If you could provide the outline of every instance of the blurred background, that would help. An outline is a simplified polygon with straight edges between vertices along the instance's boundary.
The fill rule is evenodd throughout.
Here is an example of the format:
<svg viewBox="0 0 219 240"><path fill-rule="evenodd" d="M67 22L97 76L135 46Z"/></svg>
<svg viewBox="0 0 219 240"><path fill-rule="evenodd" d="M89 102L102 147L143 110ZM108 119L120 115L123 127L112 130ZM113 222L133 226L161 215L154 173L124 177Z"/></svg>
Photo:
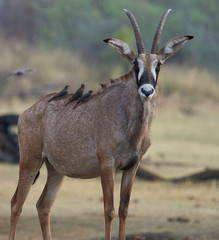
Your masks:
<svg viewBox="0 0 219 240"><path fill-rule="evenodd" d="M218 1L214 0L207 1L201 0L184 1L178 2L171 0L140 0L136 3L130 0L119 0L115 1L95 0L80 1L76 0L37 0L33 1L19 0L0 0L0 44L1 48L0 71L0 76L4 77L8 73L21 67L31 67L37 69L37 73L20 80L10 79L1 82L1 100L12 101L14 97L24 98L39 97L48 92L58 89L67 83L72 83L76 89L82 81L89 85L116 77L127 72L132 67L114 52L101 40L111 37L119 38L127 42L135 48L135 41L130 23L122 9L125 7L132 10L139 22L146 48L149 52L156 28L162 13L169 8L173 9L168 18L162 36L160 46L172 38L185 34L195 35L195 39L190 42L168 62L169 66L175 65L166 78L165 72L161 78L162 86L160 90L162 95L168 95L179 94L184 95L190 92L196 98L210 97L214 98L218 97L215 88L218 82L218 75L219 49L218 45L219 37L219 18L218 14L219 6ZM179 70L179 74L172 74L171 72ZM209 79L213 80L210 85ZM174 78L174 83L170 82ZM184 80L178 80L178 77Z"/></svg>
<svg viewBox="0 0 219 240"><path fill-rule="evenodd" d="M160 47L172 38L182 35L194 35L194 39L183 46L177 54L165 63L161 70L159 78L159 96L157 102L156 116L152 125L152 133L153 141L152 145L142 161L146 169L165 179L172 179L202 171L207 168L219 170L219 124L219 67L219 0L194 0L186 1L164 0L118 0L114 1L98 0L81 1L77 0L36 0L32 1L20 0L0 0L0 46L1 50L0 65L0 161L10 163L19 162L19 153L16 144L17 139L16 126L18 115L44 95L61 90L67 84L71 84L70 93L80 88L81 83L85 83L85 91L91 89L95 91L99 89L98 83L103 83L127 73L132 67L127 62L101 40L111 37L122 39L136 50L134 35L129 21L122 9L126 8L133 12L139 24L147 51L150 51L152 41L157 25L162 14L166 9L172 9L166 21L161 39ZM133 208L129 227L131 233L140 233L148 231L157 232L173 232L178 229L179 237L176 233L172 239L219 239L218 225L219 221L219 202L218 181L214 179L199 183L184 182L182 186L169 183L148 183L138 179L136 195L133 199ZM0 218L0 224L4 230L0 233L1 239L6 239L9 208L7 204L13 193L17 179L18 165L0 164L0 177L5 186L0 191L2 214ZM79 229L73 229L76 233L84 231L84 235L78 234L76 239L90 239L89 236L102 236L104 229L94 228L97 226L81 227L92 224L78 213ZM84 201L92 202L92 206L97 213L95 220L102 225L102 207L100 191L92 197L87 196ZM37 70L21 76L4 77L15 70L28 67ZM41 239L39 228L32 238L26 238L25 231L34 232L31 227L23 232L22 239ZM56 207L65 214L77 214L65 209L66 203L64 198L60 202L63 207ZM69 194L68 189L79 185L67 180L64 190L65 196ZM177 216L186 216L189 223L182 223L177 220ZM159 194L153 201L149 200L151 194ZM168 210L171 203L174 210L170 215ZM44 171L39 182L46 179ZM177 221L168 222L168 217L172 217ZM91 187L96 184L95 180L90 180ZM28 206L32 209L34 202L30 201ZM60 234L60 240L64 233L60 230L56 234ZM138 209L145 209L146 216ZM64 238L71 239L71 233ZM96 203L94 198L100 195ZM169 239L162 235L160 239ZM100 210L95 208L100 204ZM147 239L153 239L148 234ZM144 202L151 202L148 206ZM87 228L96 230L88 231ZM12 176L7 182L8 176Z"/></svg>

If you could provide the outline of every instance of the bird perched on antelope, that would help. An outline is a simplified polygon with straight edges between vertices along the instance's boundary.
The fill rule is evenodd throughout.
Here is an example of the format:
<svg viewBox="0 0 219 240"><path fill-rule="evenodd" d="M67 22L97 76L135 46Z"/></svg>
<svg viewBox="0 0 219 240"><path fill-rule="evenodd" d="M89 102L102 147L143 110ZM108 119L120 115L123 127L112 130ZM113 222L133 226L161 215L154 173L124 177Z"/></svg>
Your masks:
<svg viewBox="0 0 219 240"><path fill-rule="evenodd" d="M99 84L103 90L104 89L106 88L106 84L100 83Z"/></svg>
<svg viewBox="0 0 219 240"><path fill-rule="evenodd" d="M78 104L85 101L86 100L90 97L93 91L91 90L89 90L89 91L80 97L77 102L73 108L74 110Z"/></svg>
<svg viewBox="0 0 219 240"><path fill-rule="evenodd" d="M85 85L83 84L81 84L81 86L73 95L65 105L66 106L71 102L76 100L80 98L83 94L84 89Z"/></svg>
<svg viewBox="0 0 219 240"><path fill-rule="evenodd" d="M66 95L67 95L68 91L68 88L72 85L67 85L63 88L65 89L63 89L54 96L49 100L47 101L50 102L56 99L61 98Z"/></svg>
<svg viewBox="0 0 219 240"><path fill-rule="evenodd" d="M27 68L21 68L23 69L16 70L10 73L3 77L3 79L13 76L21 77L22 76L26 73L29 72L35 72L36 70L37 69Z"/></svg>

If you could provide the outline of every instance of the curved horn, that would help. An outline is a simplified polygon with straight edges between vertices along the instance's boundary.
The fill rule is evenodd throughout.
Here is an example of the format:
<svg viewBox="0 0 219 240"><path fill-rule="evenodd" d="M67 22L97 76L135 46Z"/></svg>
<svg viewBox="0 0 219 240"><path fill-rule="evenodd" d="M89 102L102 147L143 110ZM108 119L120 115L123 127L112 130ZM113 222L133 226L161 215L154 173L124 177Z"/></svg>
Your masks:
<svg viewBox="0 0 219 240"><path fill-rule="evenodd" d="M124 9L125 12L129 18L133 28L135 36L137 48L138 50L138 54L144 53L145 51L144 49L144 45L142 39L140 30L136 20L132 13L126 9Z"/></svg>
<svg viewBox="0 0 219 240"><path fill-rule="evenodd" d="M166 20L167 15L168 15L171 10L170 8L169 10L168 10L163 14L161 18L158 26L154 37L152 46L151 51L152 54L156 54L158 51L160 39L163 27Z"/></svg>

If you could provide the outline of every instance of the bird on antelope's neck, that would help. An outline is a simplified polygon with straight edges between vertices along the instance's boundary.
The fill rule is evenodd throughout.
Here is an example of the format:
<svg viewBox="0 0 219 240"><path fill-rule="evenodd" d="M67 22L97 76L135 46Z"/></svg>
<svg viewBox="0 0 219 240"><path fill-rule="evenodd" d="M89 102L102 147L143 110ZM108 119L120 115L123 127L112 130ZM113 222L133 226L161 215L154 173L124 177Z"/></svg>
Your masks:
<svg viewBox="0 0 219 240"><path fill-rule="evenodd" d="M67 85L63 88L65 89L63 89L54 96L49 100L47 101L50 102L54 100L62 97L66 95L67 95L68 91L68 88L72 85Z"/></svg>
<svg viewBox="0 0 219 240"><path fill-rule="evenodd" d="M69 103L78 99L82 96L85 86L84 84L81 84L81 86L73 95L65 105L65 106L69 104Z"/></svg>
<svg viewBox="0 0 219 240"><path fill-rule="evenodd" d="M103 88L101 89L105 89L106 88L106 84L100 83L98 84Z"/></svg>
<svg viewBox="0 0 219 240"><path fill-rule="evenodd" d="M106 88L106 84L102 83L99 83L99 85L103 88L101 89L105 89Z"/></svg>
<svg viewBox="0 0 219 240"><path fill-rule="evenodd" d="M28 68L24 68L22 69L16 70L10 73L3 77L3 79L13 76L15 76L19 77L24 75L25 73L30 72L35 72L36 70L37 69Z"/></svg>
<svg viewBox="0 0 219 240"><path fill-rule="evenodd" d="M80 103L83 102L88 99L91 95L93 91L92 90L88 90L90 91L86 93L79 98L77 102L73 108L73 109L77 107L76 106Z"/></svg>

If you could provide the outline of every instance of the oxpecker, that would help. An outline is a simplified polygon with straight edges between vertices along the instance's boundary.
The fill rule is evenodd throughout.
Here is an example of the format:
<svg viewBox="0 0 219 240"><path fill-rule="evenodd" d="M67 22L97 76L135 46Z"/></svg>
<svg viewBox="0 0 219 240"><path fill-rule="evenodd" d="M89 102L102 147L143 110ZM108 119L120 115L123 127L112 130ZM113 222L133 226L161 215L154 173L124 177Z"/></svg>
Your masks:
<svg viewBox="0 0 219 240"><path fill-rule="evenodd" d="M81 84L81 86L73 95L65 105L65 106L69 104L69 103L78 99L82 96L84 89L85 85L83 84Z"/></svg>
<svg viewBox="0 0 219 240"><path fill-rule="evenodd" d="M79 98L77 102L73 108L73 109L76 108L77 105L81 102L83 102L88 99L91 95L93 91L92 90L88 90L90 91L86 93Z"/></svg>
<svg viewBox="0 0 219 240"><path fill-rule="evenodd" d="M55 99L60 98L66 95L67 95L68 91L68 88L72 85L67 85L63 88L65 89L63 89L54 96L49 100L47 101L49 102L53 101Z"/></svg>

